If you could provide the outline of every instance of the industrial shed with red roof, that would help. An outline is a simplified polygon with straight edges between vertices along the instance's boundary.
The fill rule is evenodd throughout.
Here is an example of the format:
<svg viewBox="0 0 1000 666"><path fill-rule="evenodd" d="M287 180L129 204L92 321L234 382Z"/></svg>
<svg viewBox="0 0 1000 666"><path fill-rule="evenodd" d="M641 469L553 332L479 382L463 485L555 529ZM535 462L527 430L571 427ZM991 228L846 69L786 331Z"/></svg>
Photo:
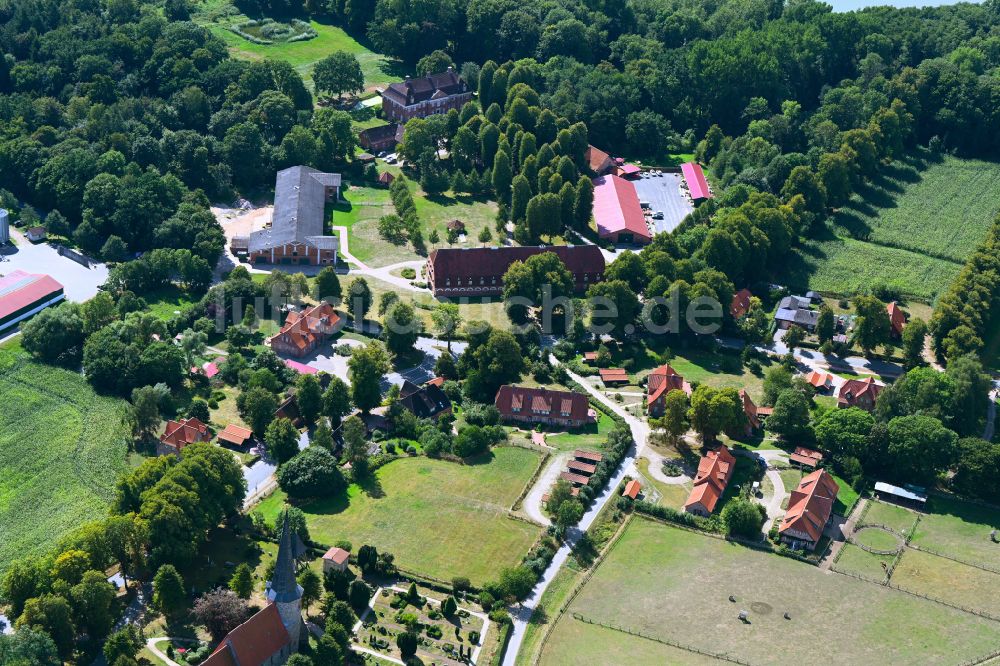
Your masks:
<svg viewBox="0 0 1000 666"><path fill-rule="evenodd" d="M693 203L697 203L713 197L709 187L701 166L694 162L681 164L681 170Z"/></svg>
<svg viewBox="0 0 1000 666"><path fill-rule="evenodd" d="M633 183L614 175L608 175L594 179L593 212L600 238L609 239L616 243L630 243L645 244L651 241L652 237L645 219L637 192Z"/></svg>
<svg viewBox="0 0 1000 666"><path fill-rule="evenodd" d="M65 299L63 286L49 275L31 274L21 270L15 270L0 279L0 331L11 328L44 309Z"/></svg>

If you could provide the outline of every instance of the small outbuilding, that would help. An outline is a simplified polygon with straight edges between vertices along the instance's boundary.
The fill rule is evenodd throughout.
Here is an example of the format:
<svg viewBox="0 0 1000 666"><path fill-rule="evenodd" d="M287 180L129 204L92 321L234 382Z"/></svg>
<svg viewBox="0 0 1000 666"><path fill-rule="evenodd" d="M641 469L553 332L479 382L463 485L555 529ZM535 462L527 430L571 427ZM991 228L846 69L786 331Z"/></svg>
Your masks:
<svg viewBox="0 0 1000 666"><path fill-rule="evenodd" d="M922 488L911 486L901 487L883 482L876 482L874 489L875 495L880 499L888 501L918 509L922 509L926 505L927 495Z"/></svg>
<svg viewBox="0 0 1000 666"><path fill-rule="evenodd" d="M228 424L218 435L218 439L220 443L225 443L237 448L244 448L253 439L253 433L250 429L232 424Z"/></svg>
<svg viewBox="0 0 1000 666"><path fill-rule="evenodd" d="M625 487L622 494L623 497L628 497L634 500L638 498L641 488L641 483L637 480L632 479L628 482Z"/></svg>
<svg viewBox="0 0 1000 666"><path fill-rule="evenodd" d="M350 553L342 548L336 547L332 547L322 556L323 570L324 575L333 570L341 572L347 571Z"/></svg>

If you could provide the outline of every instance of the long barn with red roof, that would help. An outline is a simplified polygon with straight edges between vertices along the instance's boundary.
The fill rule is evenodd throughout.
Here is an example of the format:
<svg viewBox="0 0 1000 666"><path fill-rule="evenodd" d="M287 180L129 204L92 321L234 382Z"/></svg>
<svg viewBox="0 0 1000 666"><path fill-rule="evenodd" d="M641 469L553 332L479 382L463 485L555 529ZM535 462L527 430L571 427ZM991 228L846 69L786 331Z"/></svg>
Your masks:
<svg viewBox="0 0 1000 666"><path fill-rule="evenodd" d="M65 300L63 286L49 275L31 274L21 270L15 270L0 279L0 332L10 329L48 307Z"/></svg>
<svg viewBox="0 0 1000 666"><path fill-rule="evenodd" d="M606 175L594 179L593 213L598 229L598 235L602 238L609 239L616 243L627 243L646 244L652 240L652 235L646 222L634 183L615 175Z"/></svg>

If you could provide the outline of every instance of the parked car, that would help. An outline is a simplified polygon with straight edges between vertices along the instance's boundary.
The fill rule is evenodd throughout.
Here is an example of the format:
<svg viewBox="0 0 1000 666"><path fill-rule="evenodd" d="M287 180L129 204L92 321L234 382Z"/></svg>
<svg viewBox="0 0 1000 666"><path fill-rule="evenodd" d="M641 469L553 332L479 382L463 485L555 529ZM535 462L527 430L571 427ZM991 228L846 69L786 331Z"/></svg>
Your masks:
<svg viewBox="0 0 1000 666"><path fill-rule="evenodd" d="M660 220L664 219L664 215L663 212L657 211L651 217L655 220Z"/></svg>

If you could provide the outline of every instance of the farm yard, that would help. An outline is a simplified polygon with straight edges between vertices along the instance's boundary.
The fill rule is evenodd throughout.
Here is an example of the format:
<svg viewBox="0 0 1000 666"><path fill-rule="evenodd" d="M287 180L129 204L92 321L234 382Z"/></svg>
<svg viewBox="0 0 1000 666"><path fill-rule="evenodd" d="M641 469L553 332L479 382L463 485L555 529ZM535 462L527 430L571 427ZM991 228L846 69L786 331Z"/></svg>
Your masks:
<svg viewBox="0 0 1000 666"><path fill-rule="evenodd" d="M359 260L373 267L380 267L406 261L419 261L426 258L415 252L411 243L394 244L379 236L378 222L381 217L395 213L387 189L353 184L343 194L343 202L333 207L332 225L348 228L350 252ZM495 202L479 201L466 197L451 197L442 195L429 198L417 192L414 198L428 252L437 247L479 247L478 236L484 227L493 230L497 208ZM463 221L467 229L465 242L448 244L446 223L455 219ZM440 237L439 243L431 243L429 237L435 229Z"/></svg>
<svg viewBox="0 0 1000 666"><path fill-rule="evenodd" d="M44 551L68 532L86 522L104 517L114 494L114 485L119 474L127 468L128 427L124 425L125 403L116 399L98 396L80 374L35 362L14 342L0 347L0 462L0 571L19 557Z"/></svg>
<svg viewBox="0 0 1000 666"><path fill-rule="evenodd" d="M919 153L888 167L874 183L863 188L833 218L826 236L806 241L790 263L787 280L791 288L843 294L855 293L867 285L882 284L909 295L930 300L956 275L964 261L980 242L1000 208L1000 164L945 156L938 161L931 161L929 154Z"/></svg>
<svg viewBox="0 0 1000 666"><path fill-rule="evenodd" d="M398 566L424 575L449 580L456 576L467 576L476 586L495 576L500 567L516 565L539 535L540 529L532 524L509 517L510 508L539 465L540 454L526 449L511 446L495 448L489 456L464 464L422 457L398 459L380 468L365 486L352 485L346 496L302 504L312 538L327 545L344 538L357 545L370 544L394 554ZM273 523L284 505L285 495L278 490L258 507L265 519Z"/></svg>
<svg viewBox="0 0 1000 666"><path fill-rule="evenodd" d="M565 613L557 619L542 654L542 663L580 663L606 651L620 656L649 653L651 662L696 662L700 655L684 653L655 641L675 641L706 652L723 654L755 663L799 663L802 645L816 644L818 627L826 637L839 637L836 650L823 654L830 663L950 664L988 654L1000 644L1000 623L874 584L844 576L828 575L804 563L752 550L722 540L635 517ZM748 623L740 622L738 613L748 611ZM645 634L646 638L631 635L614 627Z"/></svg>

